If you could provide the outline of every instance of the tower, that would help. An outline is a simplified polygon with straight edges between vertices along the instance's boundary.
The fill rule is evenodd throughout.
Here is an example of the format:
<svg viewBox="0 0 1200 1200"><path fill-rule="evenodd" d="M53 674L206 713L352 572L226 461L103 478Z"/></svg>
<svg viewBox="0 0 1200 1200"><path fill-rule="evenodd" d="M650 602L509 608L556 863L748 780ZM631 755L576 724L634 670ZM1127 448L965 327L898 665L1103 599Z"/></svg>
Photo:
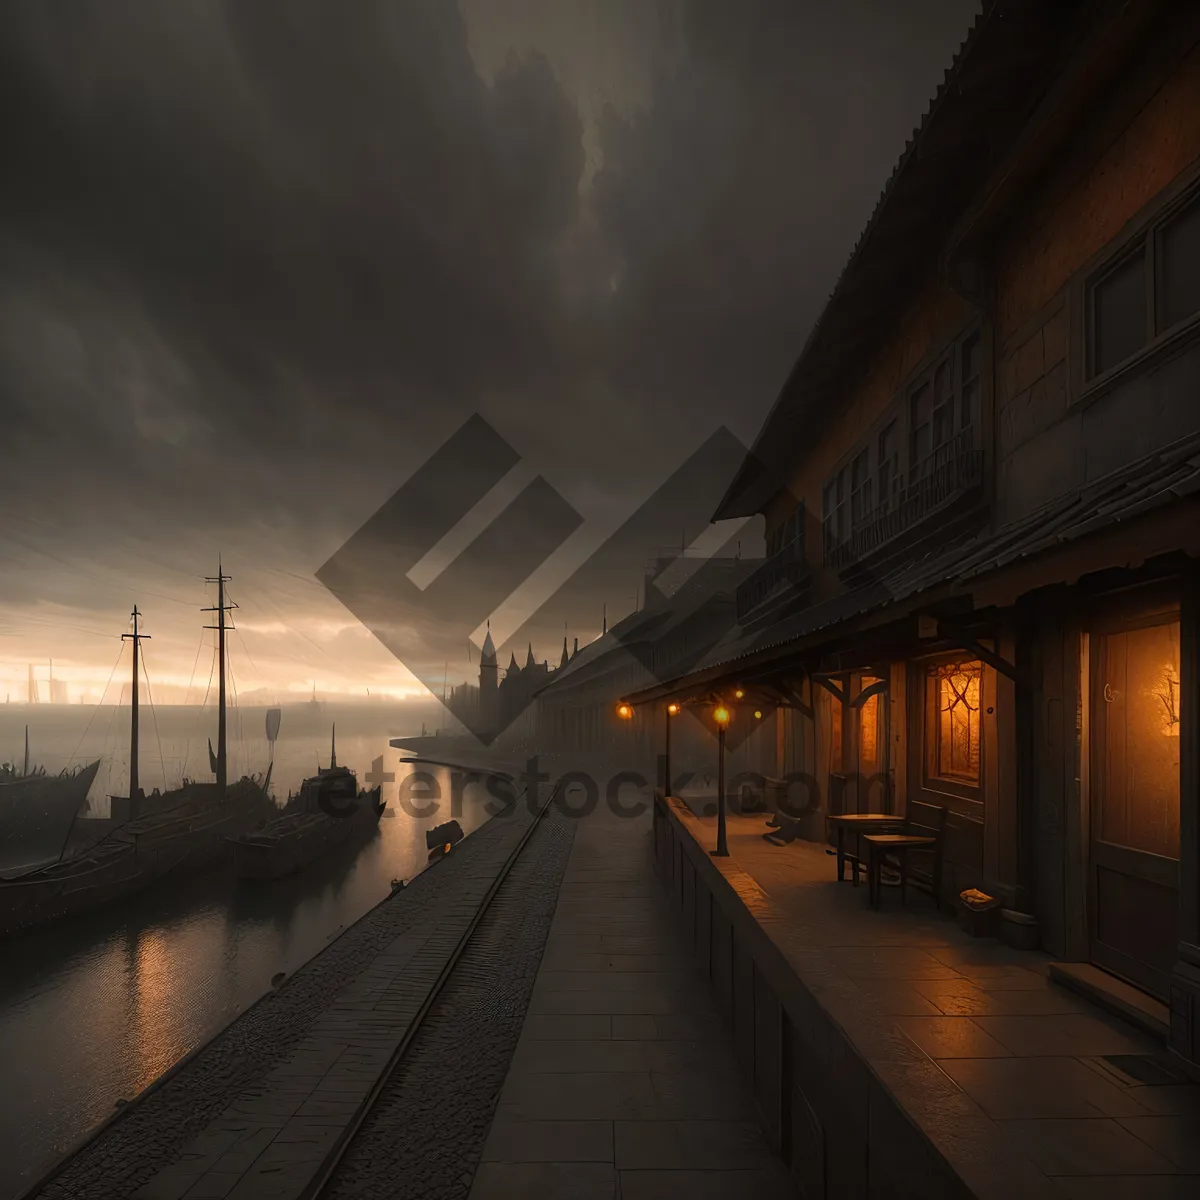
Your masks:
<svg viewBox="0 0 1200 1200"><path fill-rule="evenodd" d="M495 647L491 636L490 622L482 649L479 674L480 704L479 717L482 731L493 733L499 730L498 667Z"/></svg>

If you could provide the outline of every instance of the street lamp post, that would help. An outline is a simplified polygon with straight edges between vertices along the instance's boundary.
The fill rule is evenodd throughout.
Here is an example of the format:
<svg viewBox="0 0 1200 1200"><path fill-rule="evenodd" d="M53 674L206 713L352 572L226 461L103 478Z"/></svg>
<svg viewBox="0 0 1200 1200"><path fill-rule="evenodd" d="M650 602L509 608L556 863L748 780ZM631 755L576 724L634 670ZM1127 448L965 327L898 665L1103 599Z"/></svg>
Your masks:
<svg viewBox="0 0 1200 1200"><path fill-rule="evenodd" d="M718 821L716 850L710 851L711 856L728 857L726 818L725 771L725 733L730 717L730 711L723 705L718 705L713 714L713 718L718 727Z"/></svg>
<svg viewBox="0 0 1200 1200"><path fill-rule="evenodd" d="M672 780L671 769L671 719L679 710L679 706L673 702L666 706L665 729L664 777L664 798L669 797L671 793Z"/></svg>

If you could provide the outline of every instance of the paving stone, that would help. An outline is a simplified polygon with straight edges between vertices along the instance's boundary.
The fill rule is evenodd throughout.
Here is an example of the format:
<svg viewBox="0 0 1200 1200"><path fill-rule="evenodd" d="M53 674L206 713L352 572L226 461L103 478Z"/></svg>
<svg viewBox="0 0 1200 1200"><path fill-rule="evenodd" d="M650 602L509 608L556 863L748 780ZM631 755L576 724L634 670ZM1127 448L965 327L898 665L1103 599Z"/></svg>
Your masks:
<svg viewBox="0 0 1200 1200"><path fill-rule="evenodd" d="M488 1162L481 1165L476 1175L471 1195L472 1200L528 1200L532 1197L542 1200L614 1200L617 1195L617 1181L615 1169L610 1164L565 1162L555 1163L514 1163Z"/></svg>
<svg viewBox="0 0 1200 1200"><path fill-rule="evenodd" d="M1155 1116L1121 1118L1119 1124L1184 1171L1200 1174L1200 1116Z"/></svg>
<svg viewBox="0 0 1200 1200"><path fill-rule="evenodd" d="M757 1170L770 1155L763 1133L757 1122L749 1120L709 1121L648 1121L618 1121L615 1126L616 1164L619 1170Z"/></svg>
<svg viewBox="0 0 1200 1200"><path fill-rule="evenodd" d="M1030 1160L1051 1176L1082 1175L1142 1175L1178 1173L1177 1167L1112 1119L1014 1120L1000 1123Z"/></svg>
<svg viewBox="0 0 1200 1200"><path fill-rule="evenodd" d="M515 1121L497 1120L492 1125L482 1157L483 1162L576 1162L591 1161L612 1163L614 1159L613 1123L609 1121Z"/></svg>
<svg viewBox="0 0 1200 1200"><path fill-rule="evenodd" d="M986 1058L1011 1057L1012 1052L967 1016L916 1016L901 1018L896 1024L922 1050L933 1059L952 1058Z"/></svg>
<svg viewBox="0 0 1200 1200"><path fill-rule="evenodd" d="M737 1200L795 1200L795 1186L781 1171L772 1169L760 1170L634 1170L620 1172L621 1200Z"/></svg>

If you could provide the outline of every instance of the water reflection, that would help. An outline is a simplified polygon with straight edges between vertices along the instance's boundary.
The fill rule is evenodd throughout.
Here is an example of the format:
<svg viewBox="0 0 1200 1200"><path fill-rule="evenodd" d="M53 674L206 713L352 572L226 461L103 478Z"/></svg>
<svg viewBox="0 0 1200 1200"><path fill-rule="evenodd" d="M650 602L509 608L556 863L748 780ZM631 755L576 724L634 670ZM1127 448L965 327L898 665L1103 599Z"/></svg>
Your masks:
<svg viewBox="0 0 1200 1200"><path fill-rule="evenodd" d="M292 974L341 931L390 894L392 879L414 877L427 865L426 829L447 817L445 810L419 820L401 810L396 801L406 771L394 751L384 749L387 770L396 777L382 784L388 810L369 843L344 847L301 874L268 883L235 880L228 872L179 880L92 913L9 939L5 946L6 970L0 978L0 1077L6 1096L0 1130L0 1197L17 1191L50 1159L110 1114L117 1099L129 1098L270 989L273 975ZM460 822L468 834L486 820L484 788L470 788L463 801ZM376 740L346 746L345 757L362 777L382 749ZM449 772L427 767L439 778L444 797L450 795Z"/></svg>

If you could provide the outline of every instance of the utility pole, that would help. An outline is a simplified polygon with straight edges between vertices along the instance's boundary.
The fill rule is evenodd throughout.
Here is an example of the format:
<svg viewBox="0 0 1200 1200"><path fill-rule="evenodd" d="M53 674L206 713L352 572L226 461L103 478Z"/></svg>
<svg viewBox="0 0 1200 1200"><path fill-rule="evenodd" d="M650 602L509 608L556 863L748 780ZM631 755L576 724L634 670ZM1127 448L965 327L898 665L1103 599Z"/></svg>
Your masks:
<svg viewBox="0 0 1200 1200"><path fill-rule="evenodd" d="M203 611L218 613L217 625L205 627L218 630L219 701L218 734L216 781L223 800L225 795L227 782L226 701L226 613L236 609L238 605L225 602L224 583L231 581L231 577L224 576L219 558L218 577L207 577L206 582L218 584L218 605L214 608L207 608Z"/></svg>
<svg viewBox="0 0 1200 1200"><path fill-rule="evenodd" d="M131 696L131 729L129 783L130 816L135 818L138 814L140 786L139 785L139 666L140 642L151 637L139 631L139 619L141 615L135 604L131 615L134 631L122 635L122 640L131 640L133 649Z"/></svg>

